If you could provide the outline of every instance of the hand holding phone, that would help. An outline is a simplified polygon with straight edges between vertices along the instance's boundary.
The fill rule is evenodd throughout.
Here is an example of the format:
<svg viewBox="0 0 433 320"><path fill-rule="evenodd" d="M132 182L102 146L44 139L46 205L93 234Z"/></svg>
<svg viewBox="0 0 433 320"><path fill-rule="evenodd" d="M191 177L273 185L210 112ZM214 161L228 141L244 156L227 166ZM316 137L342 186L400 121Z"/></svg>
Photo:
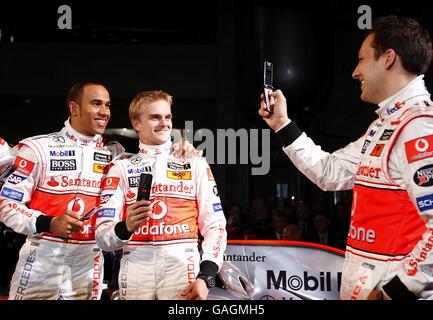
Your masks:
<svg viewBox="0 0 433 320"><path fill-rule="evenodd" d="M271 62L265 61L264 64L264 96L266 107L266 111L271 114L272 114L269 92L273 92L273 65Z"/></svg>
<svg viewBox="0 0 433 320"><path fill-rule="evenodd" d="M139 184L138 186L137 201L144 200L149 200L150 198L150 194L152 183L152 175L150 174L146 174L142 173L140 176Z"/></svg>

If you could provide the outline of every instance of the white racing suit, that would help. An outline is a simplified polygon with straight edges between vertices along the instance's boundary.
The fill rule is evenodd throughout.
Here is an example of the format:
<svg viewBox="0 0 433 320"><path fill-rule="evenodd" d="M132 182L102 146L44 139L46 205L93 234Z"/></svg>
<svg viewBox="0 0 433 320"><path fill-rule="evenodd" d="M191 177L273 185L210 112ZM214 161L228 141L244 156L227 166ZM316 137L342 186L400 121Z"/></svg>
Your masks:
<svg viewBox="0 0 433 320"><path fill-rule="evenodd" d="M115 144L111 151L103 145L101 136L88 137L81 135L72 128L67 120L64 127L60 132L21 140L19 151L14 161L15 169L3 186L0 196L0 220L16 232L27 235L27 240L20 251L19 258L11 283L9 299L100 299L103 280L103 253L97 246L94 235L94 225L96 215L86 221L81 231L73 235L71 239L64 239L48 232L52 217L70 210L77 212L82 216L99 205L100 188L102 180L114 153L122 152L122 148Z"/></svg>
<svg viewBox="0 0 433 320"><path fill-rule="evenodd" d="M3 172L12 162L16 154L17 150L17 148L11 148L5 140L0 137L0 177Z"/></svg>
<svg viewBox="0 0 433 320"><path fill-rule="evenodd" d="M366 299L373 289L380 289L391 299L433 299L433 293L433 214L433 104L430 100L430 95L424 85L423 76L419 76L395 95L381 103L377 111L378 117L370 126L364 136L342 149L330 154L323 151L292 122L277 131L277 135L286 147L282 148L296 167L323 190L344 190L353 189L353 198L350 227L342 278L341 299Z"/></svg>
<svg viewBox="0 0 433 320"><path fill-rule="evenodd" d="M202 270L212 265L215 269L210 272L215 276L223 261L223 256L226 246L226 223L216 185L211 170L203 157L196 157L182 161L173 157L170 152L171 141L162 145L148 146L140 143L140 153L128 159L114 160L107 176L101 196L101 208L98 214L96 234L97 243L105 251L111 251L123 248L123 254L119 275L120 299L182 299L181 292L186 289L189 283L195 281L199 269L205 273L210 270ZM150 198L152 205L152 214L133 234L127 231L125 221L127 207L136 201L139 178L141 173L150 173L153 177ZM201 264L197 245L199 232L203 235Z"/></svg>

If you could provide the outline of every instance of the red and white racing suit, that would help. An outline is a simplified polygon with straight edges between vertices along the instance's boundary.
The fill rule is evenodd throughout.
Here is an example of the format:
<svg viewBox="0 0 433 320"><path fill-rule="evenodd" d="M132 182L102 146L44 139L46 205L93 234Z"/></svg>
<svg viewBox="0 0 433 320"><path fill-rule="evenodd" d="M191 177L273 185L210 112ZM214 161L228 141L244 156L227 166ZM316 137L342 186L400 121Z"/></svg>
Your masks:
<svg viewBox="0 0 433 320"><path fill-rule="evenodd" d="M208 164L203 157L194 157L188 160L181 161L170 154L171 141L162 145L148 146L140 143L140 153L128 159L115 160L107 175L101 196L101 208L98 214L96 234L97 243L105 251L117 250L124 247L119 276L120 298L125 299L182 299L179 293L186 289L189 283L195 280L199 270L200 256L197 245L199 230L204 239L201 246L203 252L199 271L203 271L203 266L215 266L214 277L223 262L223 255L226 245L226 223L215 182ZM136 201L139 178L141 173L151 173L153 177L150 199L152 203L152 215L133 234L127 231L125 221L127 207Z"/></svg>
<svg viewBox="0 0 433 320"><path fill-rule="evenodd" d="M17 151L17 148L11 148L5 140L0 137L0 176L6 168L11 164Z"/></svg>
<svg viewBox="0 0 433 320"><path fill-rule="evenodd" d="M20 252L19 259L11 283L9 299L100 299L103 280L103 255L101 249L97 247L94 235L94 225L96 215L85 221L83 228L70 239L64 239L48 232L52 217L70 210L75 211L82 216L99 205L101 183L113 155L123 150L119 145L113 145L113 151L104 146L100 135L89 137L81 135L72 128L67 120L61 132L27 138L20 142L20 148L14 162L16 169L9 177L1 190L0 203L0 220L16 232L28 235L27 239Z"/></svg>
<svg viewBox="0 0 433 320"><path fill-rule="evenodd" d="M350 227L342 278L341 299L366 299L373 288L383 290L391 299L433 299L433 256L431 250L433 246L433 104L424 84L423 76L419 76L396 94L379 104L378 117L370 126L364 136L342 149L330 154L323 151L292 122L276 132L284 143L284 151L298 169L323 190L344 190L353 189L353 198Z"/></svg>

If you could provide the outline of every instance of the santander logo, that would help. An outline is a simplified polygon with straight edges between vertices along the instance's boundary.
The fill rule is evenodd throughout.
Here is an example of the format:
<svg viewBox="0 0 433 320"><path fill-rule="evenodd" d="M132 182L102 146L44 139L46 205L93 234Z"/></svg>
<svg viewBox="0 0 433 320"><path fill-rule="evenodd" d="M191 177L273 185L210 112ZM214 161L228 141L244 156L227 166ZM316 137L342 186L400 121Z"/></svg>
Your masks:
<svg viewBox="0 0 433 320"><path fill-rule="evenodd" d="M130 190L129 190L126 195L127 198L130 199L134 199L136 197L135 193Z"/></svg>
<svg viewBox="0 0 433 320"><path fill-rule="evenodd" d="M50 181L47 182L48 185L52 187L56 187L59 186L59 182L53 177L51 177Z"/></svg>

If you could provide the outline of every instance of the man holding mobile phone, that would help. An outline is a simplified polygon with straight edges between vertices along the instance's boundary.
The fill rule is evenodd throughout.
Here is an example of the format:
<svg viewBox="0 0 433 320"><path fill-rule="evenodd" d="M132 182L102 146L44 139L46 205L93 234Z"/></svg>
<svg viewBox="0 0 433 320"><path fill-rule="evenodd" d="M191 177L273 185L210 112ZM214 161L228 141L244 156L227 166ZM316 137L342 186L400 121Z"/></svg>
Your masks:
<svg viewBox="0 0 433 320"><path fill-rule="evenodd" d="M111 103L109 93L103 84L94 82L81 82L74 85L68 93L67 106L70 116L60 132L32 137L21 141L19 151L13 162L14 170L9 176L1 190L0 201L0 220L15 231L28 236L26 242L21 249L18 262L10 286L9 299L99 299L102 291L103 269L103 253L96 245L93 226L96 217L83 222L78 219L99 204L100 187L106 168L113 157L124 150L119 144L108 146L103 145L102 137L111 115L110 107Z"/></svg>
<svg viewBox="0 0 433 320"><path fill-rule="evenodd" d="M330 154L321 150L288 116L285 97L280 90L269 94L275 99L271 116L262 101L259 113L280 139L284 151L298 169L325 191L354 189L350 229L347 240L346 254L342 277L341 299L400 299L409 300L433 298L433 254L431 249L433 244L433 103L423 81L423 74L427 71L433 56L432 44L428 32L413 19L394 16L387 16L375 20L359 51L359 61L352 75L361 84L361 100L380 106L376 111L378 117L370 126L363 137L345 147Z"/></svg>
<svg viewBox="0 0 433 320"><path fill-rule="evenodd" d="M146 91L137 94L130 104L129 112L133 128L137 131L140 142L140 152L131 158L114 161L107 175L110 184L105 184L101 196L103 200L96 224L96 237L98 245L105 251L113 251L123 248L123 254L119 275L120 299L206 299L209 289L215 285L215 277L223 262L223 255L226 245L226 222L211 170L205 159L197 156L180 161L172 156L170 134L172 129L171 96L162 91ZM150 199L137 201L138 185L142 174L153 175ZM198 249L199 232L203 238L201 259Z"/></svg>

